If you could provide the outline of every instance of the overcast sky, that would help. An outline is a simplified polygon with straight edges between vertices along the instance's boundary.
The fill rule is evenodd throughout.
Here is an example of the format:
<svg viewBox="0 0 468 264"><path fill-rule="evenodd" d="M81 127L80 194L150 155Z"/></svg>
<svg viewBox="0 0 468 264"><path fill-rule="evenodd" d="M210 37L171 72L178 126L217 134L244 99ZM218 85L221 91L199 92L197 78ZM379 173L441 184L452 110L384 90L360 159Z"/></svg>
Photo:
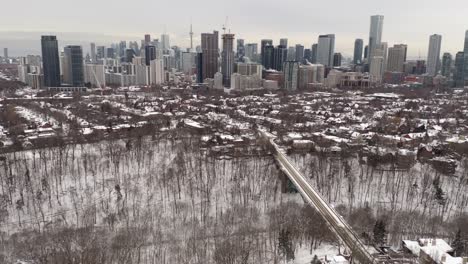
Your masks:
<svg viewBox="0 0 468 264"><path fill-rule="evenodd" d="M427 57L429 34L442 34L442 52L447 51L453 53L463 49L464 33L468 28L468 0L334 0L329 1L317 0L192 0L172 1L150 0L31 0L19 1L6 0L1 3L2 14L0 18L0 48L8 46L12 55L23 55L14 53L37 51L40 46L39 35L46 33L58 34L60 45L71 44L82 44L87 51L87 42L95 40L99 44L107 44L112 41L141 39L144 33L149 33L156 38L166 30L171 37L171 45L189 46L189 25L192 20L195 37L195 45L199 45L200 33L215 30L222 31L222 26L228 16L228 26L237 38L243 38L248 42L258 42L263 38L272 38L276 46L282 36L288 38L290 46L300 42L307 47L316 42L319 34L336 33L336 51L351 56L355 38L362 38L367 42L371 15L380 14L385 16L383 38L390 46L396 43L409 44L409 57Z"/></svg>

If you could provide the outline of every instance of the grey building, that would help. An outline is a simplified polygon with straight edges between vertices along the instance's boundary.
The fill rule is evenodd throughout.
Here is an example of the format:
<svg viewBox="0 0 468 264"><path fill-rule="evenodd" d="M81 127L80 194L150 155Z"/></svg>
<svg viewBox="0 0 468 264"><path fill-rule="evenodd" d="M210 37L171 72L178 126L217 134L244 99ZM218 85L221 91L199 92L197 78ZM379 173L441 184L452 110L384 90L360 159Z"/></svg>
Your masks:
<svg viewBox="0 0 468 264"><path fill-rule="evenodd" d="M258 62L258 44L256 43L248 43L245 47L245 56L247 57L252 61Z"/></svg>
<svg viewBox="0 0 468 264"><path fill-rule="evenodd" d="M354 45L354 51L353 60L353 64L358 65L362 63L363 52L364 44L363 40L361 39L356 39Z"/></svg>
<svg viewBox="0 0 468 264"><path fill-rule="evenodd" d="M80 87L84 86L84 72L83 59L83 55L82 46L71 45L64 48L64 54L67 65L66 69L69 71L67 75L69 78L69 80L66 80L66 83L74 87Z"/></svg>
<svg viewBox="0 0 468 264"><path fill-rule="evenodd" d="M333 61L335 42L335 35L333 34L329 34L327 35L320 35L318 40L317 55L317 63L324 65L326 67L330 67L333 65Z"/></svg>
<svg viewBox="0 0 468 264"><path fill-rule="evenodd" d="M449 53L444 53L442 58L442 62L441 73L444 77L448 78L452 77L451 76L452 59L452 55Z"/></svg>
<svg viewBox="0 0 468 264"><path fill-rule="evenodd" d="M459 52L456 54L455 61L455 69L454 76L455 86L463 89L465 80L464 79L464 68L465 56L464 52Z"/></svg>
<svg viewBox="0 0 468 264"><path fill-rule="evenodd" d="M90 43L90 50L91 62L96 63L97 59L96 54L96 47L95 43Z"/></svg>
<svg viewBox="0 0 468 264"><path fill-rule="evenodd" d="M333 67L340 67L342 63L342 54L340 53L334 53L333 60Z"/></svg>
<svg viewBox="0 0 468 264"><path fill-rule="evenodd" d="M268 46L272 46L273 44L272 40L270 39L265 39L261 40L261 64L266 68L264 69L269 69L265 63L267 62L268 58L265 54L265 47ZM271 56L270 53L269 56Z"/></svg>
<svg viewBox="0 0 468 264"><path fill-rule="evenodd" d="M202 61L202 71L203 81L207 78L214 78L215 73L219 71L218 56L219 58L219 35L217 30L212 33L201 33L201 47L203 56Z"/></svg>
<svg viewBox="0 0 468 264"><path fill-rule="evenodd" d="M236 56L237 58L241 58L245 56L245 52L244 39L237 39L237 48L236 46L237 51Z"/></svg>
<svg viewBox="0 0 468 264"><path fill-rule="evenodd" d="M41 39L42 59L43 63L44 81L44 85L47 87L60 87L61 82L60 71L60 66L58 48L58 42L56 36L42 36Z"/></svg>
<svg viewBox="0 0 468 264"><path fill-rule="evenodd" d="M440 68L440 58L441 44L442 36L440 35L435 34L430 36L428 53L426 71L430 76L436 76Z"/></svg>
<svg viewBox="0 0 468 264"><path fill-rule="evenodd" d="M284 47L288 47L288 39L286 38L281 38L280 40L280 44L279 45Z"/></svg>
<svg viewBox="0 0 468 264"><path fill-rule="evenodd" d="M464 69L463 72L465 84L465 86L468 82L468 30L466 30L465 34L464 51L464 60L463 64Z"/></svg>
<svg viewBox="0 0 468 264"><path fill-rule="evenodd" d="M304 46L300 44L296 44L295 49L295 60L299 62L299 63L303 63L302 62L304 58Z"/></svg>
<svg viewBox="0 0 468 264"><path fill-rule="evenodd" d="M146 46L145 47L145 64L148 66L150 66L152 61L156 59L156 47L152 45L148 45Z"/></svg>
<svg viewBox="0 0 468 264"><path fill-rule="evenodd" d="M298 87L298 81L299 63L296 61L286 61L283 66L284 72L284 88L289 91L296 91Z"/></svg>
<svg viewBox="0 0 468 264"><path fill-rule="evenodd" d="M318 44L313 44L311 47L311 61L309 61L313 64L316 64L317 62L317 52Z"/></svg>
<svg viewBox="0 0 468 264"><path fill-rule="evenodd" d="M278 71L283 71L283 65L287 58L287 50L286 46L285 46L280 45L273 49L273 62L272 68Z"/></svg>
<svg viewBox="0 0 468 264"><path fill-rule="evenodd" d="M374 50L375 49L381 44L382 40L383 25L384 21L384 16L380 15L373 15L375 16L371 16L370 29L369 38L369 42L368 47L369 45L368 52L369 58L372 58Z"/></svg>
<svg viewBox="0 0 468 264"><path fill-rule="evenodd" d="M264 47L264 50L262 56L263 64L262 64L265 69L273 69L274 67L274 49L273 45L268 45Z"/></svg>
<svg viewBox="0 0 468 264"><path fill-rule="evenodd" d="M105 57L105 46L98 46L97 49L96 58L99 59L104 59Z"/></svg>
<svg viewBox="0 0 468 264"><path fill-rule="evenodd" d="M221 72L223 76L223 83L224 87L230 87L231 83L231 76L234 71L234 34L223 34L222 37L222 46L223 44L222 59Z"/></svg>

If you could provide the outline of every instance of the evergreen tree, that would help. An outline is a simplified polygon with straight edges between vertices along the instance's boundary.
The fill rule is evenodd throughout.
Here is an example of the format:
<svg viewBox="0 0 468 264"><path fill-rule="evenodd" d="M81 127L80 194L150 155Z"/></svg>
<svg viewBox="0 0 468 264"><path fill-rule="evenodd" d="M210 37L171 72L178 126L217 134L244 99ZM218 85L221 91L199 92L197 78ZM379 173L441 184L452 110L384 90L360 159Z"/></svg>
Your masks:
<svg viewBox="0 0 468 264"><path fill-rule="evenodd" d="M321 262L318 258L317 255L314 255L313 259L311 260L310 264L321 264Z"/></svg>
<svg viewBox="0 0 468 264"><path fill-rule="evenodd" d="M461 231L459 228L454 239L451 245L454 251L454 255L455 257L459 257L463 254L465 247L465 245L461 235Z"/></svg>
<svg viewBox="0 0 468 264"><path fill-rule="evenodd" d="M384 221L382 220L377 220L374 226L373 232L374 238L374 243L378 245L384 245L386 242L386 236L387 232L386 229L386 225Z"/></svg>
<svg viewBox="0 0 468 264"><path fill-rule="evenodd" d="M287 261L294 260L295 256L294 255L294 250L292 245L291 234L289 230L281 229L280 232L278 240L279 240L279 249L281 253L286 259Z"/></svg>

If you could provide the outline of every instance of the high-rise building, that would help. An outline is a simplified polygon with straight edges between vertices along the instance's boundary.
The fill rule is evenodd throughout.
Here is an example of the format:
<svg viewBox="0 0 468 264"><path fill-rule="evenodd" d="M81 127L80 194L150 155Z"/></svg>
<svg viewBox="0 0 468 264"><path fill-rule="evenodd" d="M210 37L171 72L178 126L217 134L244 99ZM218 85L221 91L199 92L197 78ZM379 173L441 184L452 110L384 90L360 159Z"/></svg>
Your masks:
<svg viewBox="0 0 468 264"><path fill-rule="evenodd" d="M258 62L258 44L256 43L249 43L246 45L245 52L245 56L249 58L251 61Z"/></svg>
<svg viewBox="0 0 468 264"><path fill-rule="evenodd" d="M144 39L144 44L145 46L150 44L151 40L151 35L149 34L145 34Z"/></svg>
<svg viewBox="0 0 468 264"><path fill-rule="evenodd" d="M283 65L287 58L287 48L284 46L280 45L273 49L273 62L272 68L278 71L282 71L283 69Z"/></svg>
<svg viewBox="0 0 468 264"><path fill-rule="evenodd" d="M97 59L96 54L96 47L95 43L91 43L90 45L91 61L91 62L96 63Z"/></svg>
<svg viewBox="0 0 468 264"><path fill-rule="evenodd" d="M162 46L161 48L165 51L169 50L170 48L170 38L168 34L163 34L161 36L161 40Z"/></svg>
<svg viewBox="0 0 468 264"><path fill-rule="evenodd" d="M236 72L242 75L248 75L246 76L256 75L260 77L262 76L262 65L261 65L257 63L237 63L236 68Z"/></svg>
<svg viewBox="0 0 468 264"><path fill-rule="evenodd" d="M44 82L45 87L60 87L61 82L60 73L60 66L58 48L58 42L56 36L42 36L41 38L42 58L43 62Z"/></svg>
<svg viewBox="0 0 468 264"><path fill-rule="evenodd" d="M311 47L311 61L309 61L313 64L317 63L317 52L318 44L313 44Z"/></svg>
<svg viewBox="0 0 468 264"><path fill-rule="evenodd" d="M197 74L197 78L196 76L197 83L203 83L204 79L203 78L203 53L199 52L200 53L197 53L196 60Z"/></svg>
<svg viewBox="0 0 468 264"><path fill-rule="evenodd" d="M92 87L99 88L105 87L106 83L105 74L105 66L101 64L85 64L84 67L84 82L87 83L91 84Z"/></svg>
<svg viewBox="0 0 468 264"><path fill-rule="evenodd" d="M310 63L312 58L312 54L311 49L305 49L304 52L304 60L308 62L305 62L305 63L309 62Z"/></svg>
<svg viewBox="0 0 468 264"><path fill-rule="evenodd" d="M219 39L218 35L218 31L214 31L213 33L201 33L201 46L203 55L202 62L202 71L203 81L207 78L214 78L215 73L219 71L218 59L219 55L219 45L218 43Z"/></svg>
<svg viewBox="0 0 468 264"><path fill-rule="evenodd" d="M356 39L354 45L354 49L353 64L358 65L362 63L363 51L363 47L364 43L362 39Z"/></svg>
<svg viewBox="0 0 468 264"><path fill-rule="evenodd" d="M370 28L368 50L368 57L371 58L374 56L374 51L377 47L377 46L381 44L382 38L383 26L384 20L384 16L380 15L373 15L375 16L371 16Z"/></svg>
<svg viewBox="0 0 468 264"><path fill-rule="evenodd" d="M407 48L406 50L406 45L393 45L395 46L389 48L388 51L388 56L387 69L385 70L392 72L404 72L405 55Z"/></svg>
<svg viewBox="0 0 468 264"><path fill-rule="evenodd" d="M455 86L459 88L463 88L464 86L464 61L465 57L464 52L459 52L456 54L455 61L455 70L454 74Z"/></svg>
<svg viewBox="0 0 468 264"><path fill-rule="evenodd" d="M464 49L464 53L463 72L465 84L466 86L468 83L468 30L466 30L465 35Z"/></svg>
<svg viewBox="0 0 468 264"><path fill-rule="evenodd" d="M303 89L301 90L308 88L309 83L310 84L317 83L321 83L323 82L324 68L322 65L316 64L312 64L308 65L302 65L299 67L298 78L298 89Z"/></svg>
<svg viewBox="0 0 468 264"><path fill-rule="evenodd" d="M290 46L292 47L288 47L287 52L287 60L290 61L295 61L296 57L296 55L295 46Z"/></svg>
<svg viewBox="0 0 468 264"><path fill-rule="evenodd" d="M234 34L223 34L222 37L223 44L222 59L222 65L223 83L224 87L230 87L231 83L231 76L234 71Z"/></svg>
<svg viewBox="0 0 468 264"><path fill-rule="evenodd" d="M262 66L263 65L265 69L273 69L274 67L274 48L272 45L268 45L264 47L264 48L262 56L263 62Z"/></svg>
<svg viewBox="0 0 468 264"><path fill-rule="evenodd" d="M283 66L284 72L284 88L288 91L296 91L298 87L298 81L299 63L296 61L286 61Z"/></svg>
<svg viewBox="0 0 468 264"><path fill-rule="evenodd" d="M304 58L304 46L300 44L296 44L295 49L295 60L299 62L299 63L303 63L302 62Z"/></svg>
<svg viewBox="0 0 468 264"><path fill-rule="evenodd" d="M104 59L105 57L105 46L97 46L97 51L96 56L97 60L96 61L99 59Z"/></svg>
<svg viewBox="0 0 468 264"><path fill-rule="evenodd" d="M241 58L245 56L245 51L244 40L242 39L237 39L237 51L236 56L237 58Z"/></svg>
<svg viewBox="0 0 468 264"><path fill-rule="evenodd" d="M261 64L267 69L269 69L265 63L266 63L267 59L267 57L265 57L265 50L264 50L266 46L272 46L273 44L272 40L270 39L264 39L262 40L261 41Z"/></svg>
<svg viewBox="0 0 468 264"><path fill-rule="evenodd" d="M190 75L194 74L194 70L196 67L196 59L197 53L191 52L182 52L181 57L181 70L186 74Z"/></svg>
<svg viewBox="0 0 468 264"><path fill-rule="evenodd" d="M370 67L370 74L376 82L380 82L381 81L383 76L384 68L385 61L383 56L373 56L371 60Z"/></svg>
<svg viewBox="0 0 468 264"><path fill-rule="evenodd" d="M83 55L82 46L71 45L64 48L64 54L67 65L66 69L69 71L67 75L69 79L65 80L64 78L64 82L74 87L80 87L84 86L84 78L83 59Z"/></svg>
<svg viewBox="0 0 468 264"><path fill-rule="evenodd" d="M286 38L281 38L280 40L280 44L279 45L284 47L288 47L288 39Z"/></svg>
<svg viewBox="0 0 468 264"><path fill-rule="evenodd" d="M8 52L8 48L4 48L4 59L7 60L8 60L9 57Z"/></svg>
<svg viewBox="0 0 468 264"><path fill-rule="evenodd" d="M125 61L128 63L132 63L134 57L136 57L136 54L134 50L132 49L126 49L125 52Z"/></svg>
<svg viewBox="0 0 468 264"><path fill-rule="evenodd" d="M119 57L121 58L125 56L125 52L127 47L127 45L126 41L120 41L119 46Z"/></svg>
<svg viewBox="0 0 468 264"><path fill-rule="evenodd" d="M449 79L451 76L452 59L452 55L449 53L444 53L442 59L442 61L441 74L445 77Z"/></svg>
<svg viewBox="0 0 468 264"><path fill-rule="evenodd" d="M145 64L148 66L150 66L152 61L156 59L156 47L152 45L148 45L146 46L145 47Z"/></svg>
<svg viewBox="0 0 468 264"><path fill-rule="evenodd" d="M149 73L150 79L150 84L153 85L158 85L164 83L164 63L163 59L155 59L150 62L150 75Z"/></svg>
<svg viewBox="0 0 468 264"><path fill-rule="evenodd" d="M369 47L367 44L364 49L364 59L368 59L369 55Z"/></svg>
<svg viewBox="0 0 468 264"><path fill-rule="evenodd" d="M333 60L335 41L335 35L333 34L329 34L327 35L320 35L318 40L317 55L317 63L324 65L326 67L331 67L333 64Z"/></svg>
<svg viewBox="0 0 468 264"><path fill-rule="evenodd" d="M107 48L106 51L106 58L110 59L114 59L115 57L115 49L111 47L109 48Z"/></svg>
<svg viewBox="0 0 468 264"><path fill-rule="evenodd" d="M333 60L333 67L340 67L342 62L342 54L340 53L334 53Z"/></svg>
<svg viewBox="0 0 468 264"><path fill-rule="evenodd" d="M431 76L436 76L439 70L440 66L440 56L441 46L442 36L440 35L435 34L430 36L429 43L428 55L427 60L427 73Z"/></svg>

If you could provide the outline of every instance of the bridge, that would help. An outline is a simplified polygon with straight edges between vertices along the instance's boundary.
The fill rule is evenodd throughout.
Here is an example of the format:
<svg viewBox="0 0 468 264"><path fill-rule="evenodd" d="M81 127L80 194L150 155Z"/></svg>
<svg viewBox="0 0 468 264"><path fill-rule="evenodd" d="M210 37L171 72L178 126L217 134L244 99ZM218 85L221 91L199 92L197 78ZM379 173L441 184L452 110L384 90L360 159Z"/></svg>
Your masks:
<svg viewBox="0 0 468 264"><path fill-rule="evenodd" d="M274 136L266 132L260 131L262 137L268 140L269 144L274 148L274 155L276 160L280 166L281 170L285 173L305 199L311 206L315 208L320 215L325 221L331 230L341 241L351 253L353 263L370 264L380 263L380 261L374 258L357 235L341 216L335 211L333 207L329 205L317 191L310 185L306 179L292 163L291 163L283 152L273 140Z"/></svg>

